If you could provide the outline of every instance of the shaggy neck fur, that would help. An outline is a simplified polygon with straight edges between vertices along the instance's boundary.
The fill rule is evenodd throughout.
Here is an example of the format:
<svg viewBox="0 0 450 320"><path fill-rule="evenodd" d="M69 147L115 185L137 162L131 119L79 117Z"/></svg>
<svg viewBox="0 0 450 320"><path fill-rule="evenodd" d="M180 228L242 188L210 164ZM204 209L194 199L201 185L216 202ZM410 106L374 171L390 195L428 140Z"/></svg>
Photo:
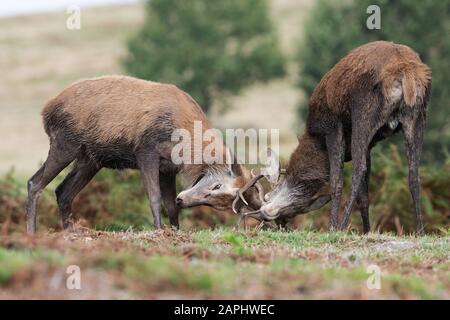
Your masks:
<svg viewBox="0 0 450 320"><path fill-rule="evenodd" d="M304 194L314 195L324 184L328 182L329 176L329 163L326 149L325 148L318 138L311 135L307 131L299 138L299 142L289 161L286 172L286 181L289 187Z"/></svg>

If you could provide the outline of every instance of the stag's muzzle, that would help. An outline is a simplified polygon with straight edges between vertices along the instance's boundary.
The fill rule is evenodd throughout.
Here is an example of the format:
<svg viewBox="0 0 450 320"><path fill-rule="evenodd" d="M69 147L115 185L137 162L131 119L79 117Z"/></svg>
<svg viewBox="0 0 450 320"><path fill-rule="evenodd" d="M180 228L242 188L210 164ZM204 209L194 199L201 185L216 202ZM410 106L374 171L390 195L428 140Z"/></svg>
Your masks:
<svg viewBox="0 0 450 320"><path fill-rule="evenodd" d="M260 216L263 220L270 221L275 219L278 218L279 214L279 209L277 208L275 208L269 204L260 208Z"/></svg>
<svg viewBox="0 0 450 320"><path fill-rule="evenodd" d="M193 192L188 190L181 192L180 193L177 197L175 201L177 206L180 208L187 208L196 206L204 204L203 197L201 197L197 195Z"/></svg>

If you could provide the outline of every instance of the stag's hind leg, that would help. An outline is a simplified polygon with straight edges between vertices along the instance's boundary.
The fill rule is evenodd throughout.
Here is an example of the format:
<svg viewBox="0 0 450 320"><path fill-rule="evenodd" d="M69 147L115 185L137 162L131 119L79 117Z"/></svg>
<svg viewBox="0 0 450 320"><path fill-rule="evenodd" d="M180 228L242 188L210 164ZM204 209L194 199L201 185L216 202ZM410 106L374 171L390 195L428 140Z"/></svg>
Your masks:
<svg viewBox="0 0 450 320"><path fill-rule="evenodd" d="M58 186L55 191L57 199L62 226L65 230L70 227L71 223L70 219L72 202L76 195L84 188L100 169L97 165L86 158L81 158L76 161L72 170Z"/></svg>
<svg viewBox="0 0 450 320"><path fill-rule="evenodd" d="M423 111L418 113L414 113L403 115L400 121L402 124L402 129L404 133L406 145L406 153L408 161L409 171L409 186L415 208L416 226L416 232L419 234L423 234L424 229L422 219L420 203L420 188L419 165L421 155L423 140L423 133L425 125L425 115Z"/></svg>
<svg viewBox="0 0 450 320"><path fill-rule="evenodd" d="M359 196L362 184L367 172L367 159L366 155L369 151L368 148L369 144L366 137L352 137L352 161L353 163L352 180L350 195L345 207L344 212L343 219L340 226L340 230L344 230L347 226L349 222L350 216L356 199Z"/></svg>
<svg viewBox="0 0 450 320"><path fill-rule="evenodd" d="M352 113L352 127L351 150L353 168L352 175L352 182L350 195L345 207L343 217L340 227L341 231L347 227L354 204L359 195L368 174L368 159L370 151L370 144L376 133L388 120L394 106L392 105L384 105L381 91L377 96L376 92L371 96L366 96L360 102L356 101ZM363 220L365 214L363 212Z"/></svg>
<svg viewBox="0 0 450 320"><path fill-rule="evenodd" d="M75 159L77 151L77 149L71 145L53 139L50 142L50 147L47 159L40 169L28 180L28 197L26 209L27 219L27 232L31 234L36 232L36 210L37 202L42 191L57 175Z"/></svg>

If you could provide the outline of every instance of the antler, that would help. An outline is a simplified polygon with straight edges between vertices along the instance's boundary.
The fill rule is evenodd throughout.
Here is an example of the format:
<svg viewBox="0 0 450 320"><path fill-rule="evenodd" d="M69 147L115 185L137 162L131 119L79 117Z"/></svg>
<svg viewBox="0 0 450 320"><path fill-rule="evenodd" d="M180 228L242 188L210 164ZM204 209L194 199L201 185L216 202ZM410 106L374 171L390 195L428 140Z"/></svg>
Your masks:
<svg viewBox="0 0 450 320"><path fill-rule="evenodd" d="M261 222L257 228L257 229L261 228L263 225L267 227L272 229L276 229L277 227L278 226L274 225L273 221L265 221L261 218L259 214L260 210L259 209L257 210L249 212L241 213L240 214L240 215L238 223L238 226L243 219L244 223L244 227L246 224L246 218L251 217Z"/></svg>
<svg viewBox="0 0 450 320"><path fill-rule="evenodd" d="M257 189L259 197L262 204L264 201L264 192L261 186L262 185L257 184L257 183L260 179L264 177L265 176L261 174L257 175L254 174L253 170L251 171L252 179L247 182L243 187L238 190L238 193L232 204L232 209L234 213L239 213L236 209L237 201L238 203L239 199L243 201L245 205L249 206L248 205L248 203L245 199L243 194L249 189L254 186Z"/></svg>
<svg viewBox="0 0 450 320"><path fill-rule="evenodd" d="M238 224L238 226L243 219L245 227L246 218L250 217L255 219L261 222L260 227L264 225L271 228L277 228L270 222L264 221L260 216L260 209L252 211L246 212L237 211L236 206L238 201L241 200L243 201L245 205L249 205L244 196L245 192L252 187L254 187L257 189L259 198L261 204L265 204L264 195L264 191L262 186L257 182L262 178L266 176L262 174L255 175L252 168L251 173L252 179L247 182L243 187L239 189L237 195L232 204L232 208L233 212L240 215ZM285 169L280 169L279 173L283 175L287 173Z"/></svg>
<svg viewBox="0 0 450 320"><path fill-rule="evenodd" d="M245 192L252 187L256 187L261 204L265 203L264 198L264 191L262 187L258 182L258 181L265 176L261 174L257 175L251 170L252 179L245 184L242 188L238 190L238 194L234 200L232 206L233 212L238 213L236 206L239 199L243 201L248 207L248 202L245 200L244 195ZM239 216L240 214L238 225L243 219L244 223L244 227L246 224L246 219L249 217L253 218L261 222L260 227L262 224L266 225L267 223L259 216L260 209L252 211L247 212L243 212L240 209Z"/></svg>

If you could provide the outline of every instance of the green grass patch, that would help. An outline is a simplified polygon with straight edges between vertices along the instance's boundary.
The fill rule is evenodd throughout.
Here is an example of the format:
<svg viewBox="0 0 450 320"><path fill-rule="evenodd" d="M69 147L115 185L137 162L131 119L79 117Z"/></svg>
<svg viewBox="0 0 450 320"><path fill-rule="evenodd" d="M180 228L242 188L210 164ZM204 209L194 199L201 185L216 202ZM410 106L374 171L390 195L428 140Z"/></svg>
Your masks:
<svg viewBox="0 0 450 320"><path fill-rule="evenodd" d="M0 246L0 285L7 283L15 273L43 262L50 264L59 264L63 263L65 259L62 255L55 251L42 249L38 250L18 249L7 249Z"/></svg>

